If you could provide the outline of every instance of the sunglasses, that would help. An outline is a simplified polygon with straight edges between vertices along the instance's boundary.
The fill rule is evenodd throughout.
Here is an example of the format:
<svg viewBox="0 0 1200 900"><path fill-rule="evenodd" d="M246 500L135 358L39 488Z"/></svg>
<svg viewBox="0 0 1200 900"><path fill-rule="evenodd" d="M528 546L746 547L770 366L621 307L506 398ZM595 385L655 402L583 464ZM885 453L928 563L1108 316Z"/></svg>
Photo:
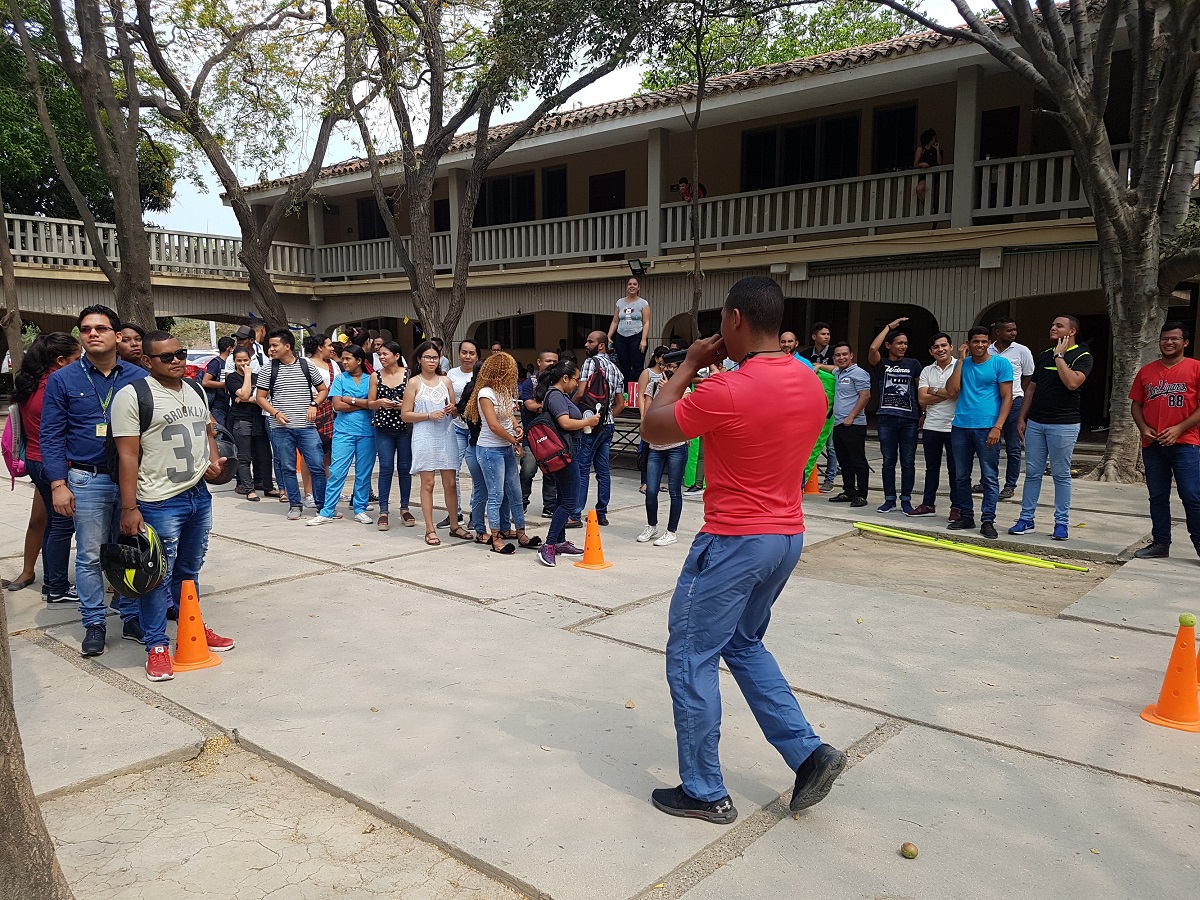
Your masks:
<svg viewBox="0 0 1200 900"><path fill-rule="evenodd" d="M183 361L187 359L187 349L182 349L172 352L165 352L156 354L152 354L150 358L156 359L164 364L169 364L174 360Z"/></svg>
<svg viewBox="0 0 1200 900"><path fill-rule="evenodd" d="M79 330L81 334L88 334L94 332L101 335L112 332L114 329L108 326L101 325L97 326L79 326Z"/></svg>

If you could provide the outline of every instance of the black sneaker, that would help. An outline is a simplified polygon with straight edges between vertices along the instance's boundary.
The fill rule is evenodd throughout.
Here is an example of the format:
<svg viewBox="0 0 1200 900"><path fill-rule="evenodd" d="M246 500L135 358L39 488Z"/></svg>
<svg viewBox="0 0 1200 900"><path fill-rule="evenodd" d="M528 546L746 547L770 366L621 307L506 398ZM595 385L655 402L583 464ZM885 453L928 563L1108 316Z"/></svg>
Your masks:
<svg viewBox="0 0 1200 900"><path fill-rule="evenodd" d="M1134 552L1134 558L1141 559L1150 559L1169 558L1170 545L1162 543L1152 543Z"/></svg>
<svg viewBox="0 0 1200 900"><path fill-rule="evenodd" d="M448 514L444 519L438 522L436 526L438 528L448 528L450 525L450 520ZM461 527L463 523L463 517L460 513L458 517L458 523Z"/></svg>
<svg viewBox="0 0 1200 900"><path fill-rule="evenodd" d="M122 632L122 639L133 641L140 643L144 643L144 632L140 624L140 618L132 618L124 621Z"/></svg>
<svg viewBox="0 0 1200 900"><path fill-rule="evenodd" d="M795 812L811 807L826 797L831 790L835 780L845 769L847 761L845 753L823 742L798 768L794 790L789 806L790 810Z"/></svg>
<svg viewBox="0 0 1200 900"><path fill-rule="evenodd" d="M85 636L81 645L81 656L99 656L105 651L106 629L104 624L86 626Z"/></svg>
<svg viewBox="0 0 1200 900"><path fill-rule="evenodd" d="M67 589L61 594L47 593L44 597L46 603L51 604L77 603L79 599L76 587L75 585L69 585Z"/></svg>
<svg viewBox="0 0 1200 900"><path fill-rule="evenodd" d="M991 539L996 539L998 536L994 523L989 521L990 522L983 522L980 527L980 533L983 537Z"/></svg>
<svg viewBox="0 0 1200 900"><path fill-rule="evenodd" d="M1015 495L1015 487L1006 486L999 492L999 500L1007 500L1011 498Z"/></svg>
<svg viewBox="0 0 1200 900"><path fill-rule="evenodd" d="M718 824L731 824L737 819L737 811L728 795L714 802L707 802L696 799L687 794L681 785L673 789L669 788L655 789L652 793L652 803L658 809L670 815L701 819Z"/></svg>
<svg viewBox="0 0 1200 900"><path fill-rule="evenodd" d="M867 499L860 497L854 497L850 502L851 507L855 508L859 508L864 507L868 505Z"/></svg>
<svg viewBox="0 0 1200 900"><path fill-rule="evenodd" d="M542 518L553 518L553 510L549 510L544 508L541 512Z"/></svg>
<svg viewBox="0 0 1200 900"><path fill-rule="evenodd" d="M855 498L843 492L835 496L828 498L828 502L835 503L846 503L851 502Z"/></svg>
<svg viewBox="0 0 1200 900"><path fill-rule="evenodd" d="M975 520L972 518L966 518L964 517L950 522L947 527L950 530L974 530L975 526Z"/></svg>
<svg viewBox="0 0 1200 900"><path fill-rule="evenodd" d="M166 616L167 620L174 621L178 621L179 608L175 606L169 606L166 611Z"/></svg>
<svg viewBox="0 0 1200 900"><path fill-rule="evenodd" d="M600 526L605 527L609 526L609 522L605 514L601 513L597 513L597 521Z"/></svg>

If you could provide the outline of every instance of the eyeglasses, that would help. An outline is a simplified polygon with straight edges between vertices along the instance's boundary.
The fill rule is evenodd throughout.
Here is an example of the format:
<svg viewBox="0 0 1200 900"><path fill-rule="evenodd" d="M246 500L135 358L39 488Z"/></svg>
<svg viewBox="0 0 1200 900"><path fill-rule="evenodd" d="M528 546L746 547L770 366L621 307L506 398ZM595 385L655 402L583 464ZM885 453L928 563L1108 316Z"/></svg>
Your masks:
<svg viewBox="0 0 1200 900"><path fill-rule="evenodd" d="M184 361L187 357L187 349L182 349L172 352L165 352L151 355L151 358L156 359L164 364L170 364L173 360Z"/></svg>
<svg viewBox="0 0 1200 900"><path fill-rule="evenodd" d="M440 360L440 357L436 356L422 356L421 359L423 361L434 361L436 362Z"/></svg>
<svg viewBox="0 0 1200 900"><path fill-rule="evenodd" d="M85 335L93 332L102 336L115 330L108 326L102 325L96 326L79 326L80 333Z"/></svg>

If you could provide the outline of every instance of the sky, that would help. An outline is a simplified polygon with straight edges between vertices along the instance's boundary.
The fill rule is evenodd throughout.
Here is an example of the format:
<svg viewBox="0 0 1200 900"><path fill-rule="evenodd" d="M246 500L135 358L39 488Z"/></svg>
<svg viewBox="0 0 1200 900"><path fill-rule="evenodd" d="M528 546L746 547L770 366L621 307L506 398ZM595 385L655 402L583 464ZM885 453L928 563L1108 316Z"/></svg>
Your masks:
<svg viewBox="0 0 1200 900"><path fill-rule="evenodd" d="M220 201L221 185L205 160L201 159L198 164L206 190L202 190L193 183L181 181L176 185L176 197L169 212L151 214L150 219L156 225L171 230L235 236L240 233L231 210ZM634 95L641 78L642 66L634 64L611 73L577 94L568 103L569 107L586 106ZM344 134L334 134L325 158L328 164L359 156L359 151ZM925 0L924 7L927 13L943 23L957 23L961 20L951 0ZM533 100L515 106L510 115L497 122L508 121L522 117L535 107ZM975 6L984 7L987 3L980 0Z"/></svg>

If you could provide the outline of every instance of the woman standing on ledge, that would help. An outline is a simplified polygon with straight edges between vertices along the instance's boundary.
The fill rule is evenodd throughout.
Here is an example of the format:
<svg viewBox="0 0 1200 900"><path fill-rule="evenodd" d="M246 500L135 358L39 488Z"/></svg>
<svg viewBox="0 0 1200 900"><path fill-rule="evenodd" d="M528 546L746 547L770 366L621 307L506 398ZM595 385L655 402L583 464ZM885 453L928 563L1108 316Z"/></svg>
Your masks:
<svg viewBox="0 0 1200 900"><path fill-rule="evenodd" d="M640 283L637 277L630 277L626 284L626 295L616 301L616 309L608 331L609 344L615 348L618 365L622 371L626 383L637 381L643 368L651 320L648 302L640 296Z"/></svg>

